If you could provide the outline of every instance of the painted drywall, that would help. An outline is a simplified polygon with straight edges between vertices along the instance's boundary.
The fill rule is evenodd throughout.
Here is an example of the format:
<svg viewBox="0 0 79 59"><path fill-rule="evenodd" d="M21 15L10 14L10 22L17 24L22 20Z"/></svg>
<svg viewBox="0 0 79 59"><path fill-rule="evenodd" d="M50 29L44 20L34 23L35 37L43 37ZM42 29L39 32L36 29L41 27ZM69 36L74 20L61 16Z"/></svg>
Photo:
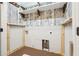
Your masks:
<svg viewBox="0 0 79 59"><path fill-rule="evenodd" d="M29 26L31 25L27 26L27 24L25 30L26 30L25 34L26 32L25 37L25 45L30 47L42 50L42 39L50 40L49 41L49 50L50 52L61 53L61 25L59 25L63 22L64 18L62 17L58 18L55 18L56 22L56 24L55 26L54 19L49 19L52 20L52 24L50 26L49 23L42 21L43 25L41 24L38 26L37 27L38 23L35 23L31 24L35 26ZM52 34L49 33L52 32ZM28 34L27 32L28 30ZM60 20L60 21L59 22L59 20Z"/></svg>
<svg viewBox="0 0 79 59"><path fill-rule="evenodd" d="M1 3L0 5L0 29L1 27ZM1 31L0 33L0 49L1 47ZM1 54L1 48L0 50L0 56Z"/></svg>
<svg viewBox="0 0 79 59"><path fill-rule="evenodd" d="M9 41L10 45L10 52L14 50L23 46L23 27L14 26L10 26L9 33L10 37L9 35L10 39L9 37L10 43Z"/></svg>
<svg viewBox="0 0 79 59"><path fill-rule="evenodd" d="M42 50L42 39L50 40L49 41L49 51L51 52L55 51L54 52L60 51L61 47L61 41L60 36L61 38L60 33L60 26L41 26L37 27L30 27L26 28L28 32L26 39L25 37L26 43L25 41L26 44L25 45L30 47ZM52 34L49 33L52 32Z"/></svg>
<svg viewBox="0 0 79 59"><path fill-rule="evenodd" d="M7 3L8 5L7 10L8 8L7 12L8 18L8 22L11 23L18 23L18 8L15 6L9 3Z"/></svg>
<svg viewBox="0 0 79 59"><path fill-rule="evenodd" d="M12 20L8 18L8 3L7 2L5 2L1 5L1 26L3 28L3 32L1 33L1 54L3 56L7 55L7 24L9 20ZM16 33L19 31L20 32L20 30L17 30L16 28L12 30L15 30L14 32L17 30L17 32ZM17 47L17 45L18 45L19 48L19 45L21 45L21 42L20 43L18 43L15 47ZM17 36L15 38L19 37L19 36ZM19 22L17 22L17 25ZM20 38L21 38L21 35L20 35ZM21 32L20 34L23 33ZM13 35L14 37L15 35ZM13 47L13 46L10 46ZM19 35L17 34L17 35ZM18 45L18 44L20 44ZM15 21L14 21L15 22ZM12 32L13 33L13 32ZM17 41L18 41L18 40ZM16 42L17 43L17 42ZM15 44L15 43L14 43ZM12 45L12 44L11 44ZM15 49L15 48L14 49Z"/></svg>
<svg viewBox="0 0 79 59"><path fill-rule="evenodd" d="M79 27L79 2L74 2L76 3L72 3L72 18L73 22L72 26L73 32L73 36L74 48L74 54L75 56L79 56L79 36L77 34L77 27Z"/></svg>
<svg viewBox="0 0 79 59"><path fill-rule="evenodd" d="M3 32L1 34L1 55L7 55L7 2L4 2L1 6L1 27L3 28Z"/></svg>
<svg viewBox="0 0 79 59"><path fill-rule="evenodd" d="M41 42L42 44L41 40L43 39L47 39L51 41L48 42L50 42L49 46L50 44L50 50L49 51L53 52L54 51L55 52L60 51L61 46L60 35L60 26L56 26L46 27L42 27L38 26L40 27L28 27L27 31L28 29L28 36L27 34L28 40L26 37L26 43L25 41L26 44L24 45L38 49L41 49L42 47L42 46ZM3 4L1 8L2 12L1 15L2 19L1 17L1 24L2 22L1 27L3 28L3 32L1 34L1 55L7 55L7 23L8 19L7 12L7 3L6 2L4 3ZM11 43L12 41L11 46L11 50L13 48L14 49L20 46L21 46L22 43L21 40L22 37L19 38L20 35L21 36L20 34L22 33L21 30L20 30L15 27L16 28L13 28L9 31L12 31L10 33L12 34L11 36L12 39L10 40L12 40ZM16 35L16 38L15 36L14 34L13 36L14 33L18 33ZM17 45L14 47L15 43ZM51 36L50 33L50 32L52 32ZM13 41L14 38L16 40ZM20 43L19 40L16 39L20 39ZM17 37L18 34L19 32L19 37L18 35ZM13 42L15 41L16 43Z"/></svg>
<svg viewBox="0 0 79 59"><path fill-rule="evenodd" d="M65 54L63 55L68 56L72 55L71 54L71 50L69 49L71 49L70 45L72 41L73 43L72 38L72 23L68 23L70 24L65 25L65 41L64 39L65 45Z"/></svg>

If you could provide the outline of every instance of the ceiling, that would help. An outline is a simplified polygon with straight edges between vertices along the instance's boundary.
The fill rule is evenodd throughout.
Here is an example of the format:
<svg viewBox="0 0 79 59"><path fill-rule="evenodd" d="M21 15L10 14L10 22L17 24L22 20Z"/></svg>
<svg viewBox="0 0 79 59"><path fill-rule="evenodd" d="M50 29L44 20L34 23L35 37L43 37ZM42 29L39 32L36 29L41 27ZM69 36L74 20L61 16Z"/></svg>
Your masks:
<svg viewBox="0 0 79 59"><path fill-rule="evenodd" d="M56 3L54 2L19 2L16 4L20 4L18 5L25 7L23 8L28 9L39 6L46 5L53 3Z"/></svg>
<svg viewBox="0 0 79 59"><path fill-rule="evenodd" d="M53 9L62 8L66 2L53 2L55 3L51 2L53 3L49 2L50 3L45 2L41 2L40 5L41 6L32 7L30 6L37 5L38 5L38 3L32 2L29 3L24 5L25 8L27 8L20 13L26 14L36 12L38 10L42 11L51 9L52 10ZM27 2L26 1L26 3L27 3ZM24 3L23 2L23 4L24 4ZM31 7L31 8L30 9L30 7Z"/></svg>

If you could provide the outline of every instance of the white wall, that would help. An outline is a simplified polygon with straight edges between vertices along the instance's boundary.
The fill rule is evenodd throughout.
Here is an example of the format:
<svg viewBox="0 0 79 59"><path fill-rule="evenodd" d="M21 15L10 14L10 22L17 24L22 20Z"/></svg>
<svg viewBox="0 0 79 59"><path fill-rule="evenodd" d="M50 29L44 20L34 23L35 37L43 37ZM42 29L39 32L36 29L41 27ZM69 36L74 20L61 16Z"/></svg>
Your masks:
<svg viewBox="0 0 79 59"><path fill-rule="evenodd" d="M26 28L28 32L26 39L26 46L27 46L38 49L42 49L42 39L46 39L49 40L49 46L50 50L49 51L53 52L54 51L55 52L60 51L61 47L61 41L60 36L61 38L60 33L60 26L40 26L38 27L28 27ZM52 34L49 33L52 32Z"/></svg>
<svg viewBox="0 0 79 59"><path fill-rule="evenodd" d="M42 39L48 39L50 44L49 43L50 47L50 51L54 52L53 51L55 52L60 51L61 45L60 32L60 27L56 26L52 26L50 27L28 27L28 36L27 37L29 38L26 38L26 42L25 42L27 47L28 46L38 49L41 49L42 47L42 43L41 45L42 41L41 43ZM1 27L3 28L3 32L1 34L1 55L7 55L7 20L8 22L7 13L7 4L8 3L4 2L1 8L2 11L1 16ZM22 45L22 38L21 40L22 36L21 38L22 35L19 35L22 33L20 29L19 31L20 27L19 29L15 28L11 28L10 33L12 34L10 38L12 39L10 40L12 40L10 44L12 45L10 45L11 49L13 48L14 49ZM52 32L52 35L50 35L50 32ZM13 46L16 45L15 47Z"/></svg>
<svg viewBox="0 0 79 59"><path fill-rule="evenodd" d="M0 5L0 29L1 27L1 3ZM1 31L0 33L0 49L1 47ZM0 56L1 54L1 48L0 50Z"/></svg>
<svg viewBox="0 0 79 59"><path fill-rule="evenodd" d="M72 17L72 2L67 2L67 7L65 13L65 18L66 18Z"/></svg>
<svg viewBox="0 0 79 59"><path fill-rule="evenodd" d="M3 28L3 32L1 34L1 55L7 55L7 2L4 2L1 6L1 27Z"/></svg>
<svg viewBox="0 0 79 59"><path fill-rule="evenodd" d="M77 36L77 27L79 27L79 2L74 2L76 3L72 3L72 11L73 23L73 28L72 26L73 32L73 36L74 48L74 55L79 56L79 36Z"/></svg>
<svg viewBox="0 0 79 59"><path fill-rule="evenodd" d="M65 25L65 42L64 40L65 44L65 56L70 56L70 42L74 42L72 40L72 23Z"/></svg>
<svg viewBox="0 0 79 59"><path fill-rule="evenodd" d="M3 56L7 55L7 23L8 23L8 3L6 2L3 3L1 6L1 26L3 28L3 32L1 33L1 54ZM14 39L17 39L18 38L18 39L21 39L21 35L18 36L18 32L20 35L22 32L18 28L16 29L15 27L12 31L15 30L14 32L11 32L12 34L17 33L14 36L16 35L16 36L18 36L18 37L14 37ZM14 44L16 44L16 46L15 47L13 47L13 45L11 46L12 48L16 48L17 46L19 47L22 44L20 40L20 44L19 41L15 42ZM18 30L17 29L18 29ZM17 31L17 32L16 32ZM19 36L20 36L20 37ZM13 40L13 39L12 39ZM18 42L18 43L17 43Z"/></svg>
<svg viewBox="0 0 79 59"><path fill-rule="evenodd" d="M9 37L10 43L10 52L14 50L23 46L23 27L14 26L10 26L9 32L10 38Z"/></svg>

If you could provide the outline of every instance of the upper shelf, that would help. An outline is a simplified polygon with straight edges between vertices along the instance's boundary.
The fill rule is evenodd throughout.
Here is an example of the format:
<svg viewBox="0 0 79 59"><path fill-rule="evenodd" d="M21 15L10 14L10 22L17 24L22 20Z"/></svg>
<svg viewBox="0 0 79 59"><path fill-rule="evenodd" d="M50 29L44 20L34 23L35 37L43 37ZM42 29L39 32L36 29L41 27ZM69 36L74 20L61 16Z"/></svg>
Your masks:
<svg viewBox="0 0 79 59"><path fill-rule="evenodd" d="M67 24L72 22L72 17L69 17L69 18L65 20L62 24L63 25Z"/></svg>
<svg viewBox="0 0 79 59"><path fill-rule="evenodd" d="M25 27L25 25L23 24L17 24L11 23L7 23L7 25L12 26L16 26Z"/></svg>

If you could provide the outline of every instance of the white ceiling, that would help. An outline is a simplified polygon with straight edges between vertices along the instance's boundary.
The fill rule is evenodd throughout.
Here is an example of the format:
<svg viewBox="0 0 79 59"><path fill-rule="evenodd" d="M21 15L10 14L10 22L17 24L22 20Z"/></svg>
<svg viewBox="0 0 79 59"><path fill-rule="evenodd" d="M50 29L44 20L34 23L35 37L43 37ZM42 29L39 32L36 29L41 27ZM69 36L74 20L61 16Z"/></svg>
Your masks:
<svg viewBox="0 0 79 59"><path fill-rule="evenodd" d="M17 3L27 9L30 8L37 6L38 6L38 2L19 2ZM47 4L54 3L56 2L39 2L41 6L42 5L46 5Z"/></svg>
<svg viewBox="0 0 79 59"><path fill-rule="evenodd" d="M49 4L47 5L39 6L25 10L21 13L25 14L30 13L37 11L38 8L41 12L42 11L51 9L62 8L66 2L58 2L56 3Z"/></svg>
<svg viewBox="0 0 79 59"><path fill-rule="evenodd" d="M32 6L37 5L37 2L19 2L17 3L25 8L31 7Z"/></svg>

